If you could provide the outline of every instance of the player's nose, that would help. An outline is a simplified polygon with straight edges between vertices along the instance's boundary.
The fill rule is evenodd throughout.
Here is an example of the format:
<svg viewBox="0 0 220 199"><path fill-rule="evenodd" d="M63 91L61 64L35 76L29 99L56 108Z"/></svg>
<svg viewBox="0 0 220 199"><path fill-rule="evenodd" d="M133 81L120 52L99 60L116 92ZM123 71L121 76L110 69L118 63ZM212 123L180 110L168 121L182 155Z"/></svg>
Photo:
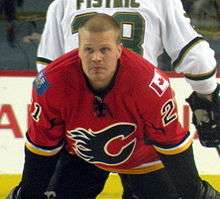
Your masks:
<svg viewBox="0 0 220 199"><path fill-rule="evenodd" d="M94 51L92 55L92 60L94 61L98 61L102 60L103 56L101 52L97 51Z"/></svg>

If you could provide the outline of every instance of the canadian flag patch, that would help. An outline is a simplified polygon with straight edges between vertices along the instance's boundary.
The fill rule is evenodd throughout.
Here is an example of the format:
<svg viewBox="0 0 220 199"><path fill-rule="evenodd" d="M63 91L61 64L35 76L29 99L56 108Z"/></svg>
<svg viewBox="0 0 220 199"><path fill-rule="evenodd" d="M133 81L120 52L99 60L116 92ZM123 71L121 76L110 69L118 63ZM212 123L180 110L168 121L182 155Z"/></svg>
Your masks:
<svg viewBox="0 0 220 199"><path fill-rule="evenodd" d="M169 83L155 68L154 72L154 76L149 86L149 87L153 89L156 94L161 97L167 89L169 87Z"/></svg>

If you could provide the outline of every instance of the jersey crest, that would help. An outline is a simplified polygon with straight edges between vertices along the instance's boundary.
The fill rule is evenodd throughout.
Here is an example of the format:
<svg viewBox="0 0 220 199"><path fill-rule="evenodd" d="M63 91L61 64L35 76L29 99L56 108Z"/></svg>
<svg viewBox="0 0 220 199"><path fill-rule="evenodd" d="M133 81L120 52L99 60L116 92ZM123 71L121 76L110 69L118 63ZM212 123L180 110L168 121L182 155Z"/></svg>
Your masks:
<svg viewBox="0 0 220 199"><path fill-rule="evenodd" d="M130 158L133 152L136 145L136 138L132 136L136 130L136 125L131 123L116 123L98 131L92 131L90 128L89 130L82 128L77 128L68 132L68 137L74 141L74 149L77 155L90 163L96 164L99 163L107 165L115 166L121 164Z"/></svg>
<svg viewBox="0 0 220 199"><path fill-rule="evenodd" d="M43 69L38 75L36 79L35 79L33 83L34 87L36 90L38 94L39 95L43 95L48 88L49 88L49 84L44 74L44 73Z"/></svg>

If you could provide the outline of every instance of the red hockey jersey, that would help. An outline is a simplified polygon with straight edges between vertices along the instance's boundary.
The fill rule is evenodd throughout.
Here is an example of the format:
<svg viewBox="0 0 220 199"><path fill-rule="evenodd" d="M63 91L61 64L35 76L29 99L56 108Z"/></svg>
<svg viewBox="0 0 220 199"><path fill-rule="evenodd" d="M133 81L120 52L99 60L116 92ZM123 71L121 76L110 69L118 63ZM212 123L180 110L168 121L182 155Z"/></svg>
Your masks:
<svg viewBox="0 0 220 199"><path fill-rule="evenodd" d="M59 152L64 145L70 154L77 155L86 161L108 171L114 171L122 173L146 173L159 169L163 167L158 155L158 151L165 154L177 154L187 149L191 144L192 140L190 134L185 131L181 126L178 120L177 111L173 93L168 79L159 69L154 67L140 56L133 52L124 48L118 64L118 69L111 87L104 96L98 96L96 92L92 91L81 68L81 62L78 56L78 50L74 50L57 59L42 71L34 81L33 96L30 112L26 146L32 152L40 155L51 156Z"/></svg>

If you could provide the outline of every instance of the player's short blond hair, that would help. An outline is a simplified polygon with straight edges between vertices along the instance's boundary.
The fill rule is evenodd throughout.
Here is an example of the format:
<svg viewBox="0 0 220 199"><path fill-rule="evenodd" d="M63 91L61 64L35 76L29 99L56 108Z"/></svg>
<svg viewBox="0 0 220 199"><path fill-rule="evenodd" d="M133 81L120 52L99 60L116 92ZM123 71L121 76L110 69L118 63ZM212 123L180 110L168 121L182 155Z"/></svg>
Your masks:
<svg viewBox="0 0 220 199"><path fill-rule="evenodd" d="M121 31L120 26L117 22L112 16L102 13L96 13L90 17L82 24L81 25L78 31L79 33L79 42L80 40L80 35L82 31L87 31L96 33L102 32L111 31L115 32L116 36L116 43L121 43Z"/></svg>

